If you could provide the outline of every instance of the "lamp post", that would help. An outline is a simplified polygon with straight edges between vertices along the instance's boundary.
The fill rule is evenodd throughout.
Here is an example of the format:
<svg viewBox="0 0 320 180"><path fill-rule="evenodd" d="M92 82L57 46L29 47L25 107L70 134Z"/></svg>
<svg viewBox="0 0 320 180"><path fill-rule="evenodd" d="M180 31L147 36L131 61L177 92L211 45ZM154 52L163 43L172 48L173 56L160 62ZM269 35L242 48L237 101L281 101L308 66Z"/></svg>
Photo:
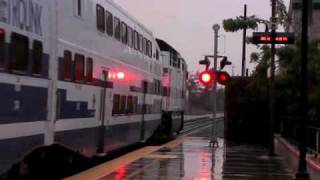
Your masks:
<svg viewBox="0 0 320 180"><path fill-rule="evenodd" d="M213 123L212 128L212 133L211 137L210 144L213 147L218 144L216 136L216 122L215 124L216 116L216 105L217 97L216 93L217 87L217 83L215 80L213 86L212 90L213 98L212 119ZM216 72L217 70L218 51L218 33L220 29L220 25L219 24L215 24L213 25L214 37L214 64L213 71Z"/></svg>
<svg viewBox="0 0 320 180"><path fill-rule="evenodd" d="M243 44L242 49L242 71L241 76L243 77L245 76L246 66L246 44L247 32L247 28L246 26L243 30L243 42L242 46ZM244 8L244 19L246 22L247 18L247 6L245 3Z"/></svg>

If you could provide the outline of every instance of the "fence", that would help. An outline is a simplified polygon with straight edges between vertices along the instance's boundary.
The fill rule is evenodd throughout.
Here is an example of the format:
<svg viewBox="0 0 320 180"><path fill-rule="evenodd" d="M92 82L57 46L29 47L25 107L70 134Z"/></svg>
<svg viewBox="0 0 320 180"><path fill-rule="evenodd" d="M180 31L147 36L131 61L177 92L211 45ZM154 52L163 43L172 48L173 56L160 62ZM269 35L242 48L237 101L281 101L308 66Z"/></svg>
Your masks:
<svg viewBox="0 0 320 180"><path fill-rule="evenodd" d="M280 120L280 134L285 138L295 145L298 145L299 139L299 118L291 117L281 117ZM306 140L308 150L316 156L318 156L320 152L320 128L311 126L307 126L307 142Z"/></svg>

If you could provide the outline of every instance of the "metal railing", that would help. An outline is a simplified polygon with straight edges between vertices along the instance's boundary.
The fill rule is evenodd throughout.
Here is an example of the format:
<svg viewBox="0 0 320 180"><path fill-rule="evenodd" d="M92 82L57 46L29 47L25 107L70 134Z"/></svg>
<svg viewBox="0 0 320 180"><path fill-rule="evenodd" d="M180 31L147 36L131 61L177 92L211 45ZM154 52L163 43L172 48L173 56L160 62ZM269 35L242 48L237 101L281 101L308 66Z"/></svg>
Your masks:
<svg viewBox="0 0 320 180"><path fill-rule="evenodd" d="M281 117L280 120L280 134L290 142L294 144L294 145L298 145L299 139L299 118L289 117ZM320 153L320 128L312 126L307 126L307 148L309 152L313 154L317 157Z"/></svg>

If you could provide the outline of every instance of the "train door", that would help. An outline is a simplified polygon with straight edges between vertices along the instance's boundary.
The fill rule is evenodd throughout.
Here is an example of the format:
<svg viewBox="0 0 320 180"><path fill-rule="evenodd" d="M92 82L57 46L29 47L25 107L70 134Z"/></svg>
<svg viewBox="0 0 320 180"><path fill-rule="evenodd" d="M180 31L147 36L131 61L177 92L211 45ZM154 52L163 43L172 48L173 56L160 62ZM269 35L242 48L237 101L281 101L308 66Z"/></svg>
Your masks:
<svg viewBox="0 0 320 180"><path fill-rule="evenodd" d="M106 115L106 94L107 88L108 72L105 70L103 70L102 73L102 82L101 95L100 100L101 98L100 111L100 124L98 138L98 143L97 154L104 154L105 137L105 133L106 127L105 129Z"/></svg>

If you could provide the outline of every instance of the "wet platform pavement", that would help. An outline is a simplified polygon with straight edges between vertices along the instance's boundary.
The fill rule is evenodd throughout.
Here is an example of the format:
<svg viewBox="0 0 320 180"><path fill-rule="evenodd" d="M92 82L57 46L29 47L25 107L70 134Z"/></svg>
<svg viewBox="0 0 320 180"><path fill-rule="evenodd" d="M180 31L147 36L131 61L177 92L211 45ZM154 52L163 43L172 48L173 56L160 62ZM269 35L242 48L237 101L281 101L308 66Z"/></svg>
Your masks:
<svg viewBox="0 0 320 180"><path fill-rule="evenodd" d="M217 180L273 180L293 180L293 173L288 170L280 157L269 158L267 155L268 150L261 147L241 145L242 146L228 145L223 138L218 138L219 143L219 147L215 148L209 147L209 138L211 127L201 130L197 133L192 134L179 138L167 146L166 145L151 153L146 154L141 158L126 164L125 162L120 166L111 172L99 177L100 180L109 180L113 179L118 180L126 179L141 180L208 180L212 179ZM221 134L222 130L218 133Z"/></svg>

